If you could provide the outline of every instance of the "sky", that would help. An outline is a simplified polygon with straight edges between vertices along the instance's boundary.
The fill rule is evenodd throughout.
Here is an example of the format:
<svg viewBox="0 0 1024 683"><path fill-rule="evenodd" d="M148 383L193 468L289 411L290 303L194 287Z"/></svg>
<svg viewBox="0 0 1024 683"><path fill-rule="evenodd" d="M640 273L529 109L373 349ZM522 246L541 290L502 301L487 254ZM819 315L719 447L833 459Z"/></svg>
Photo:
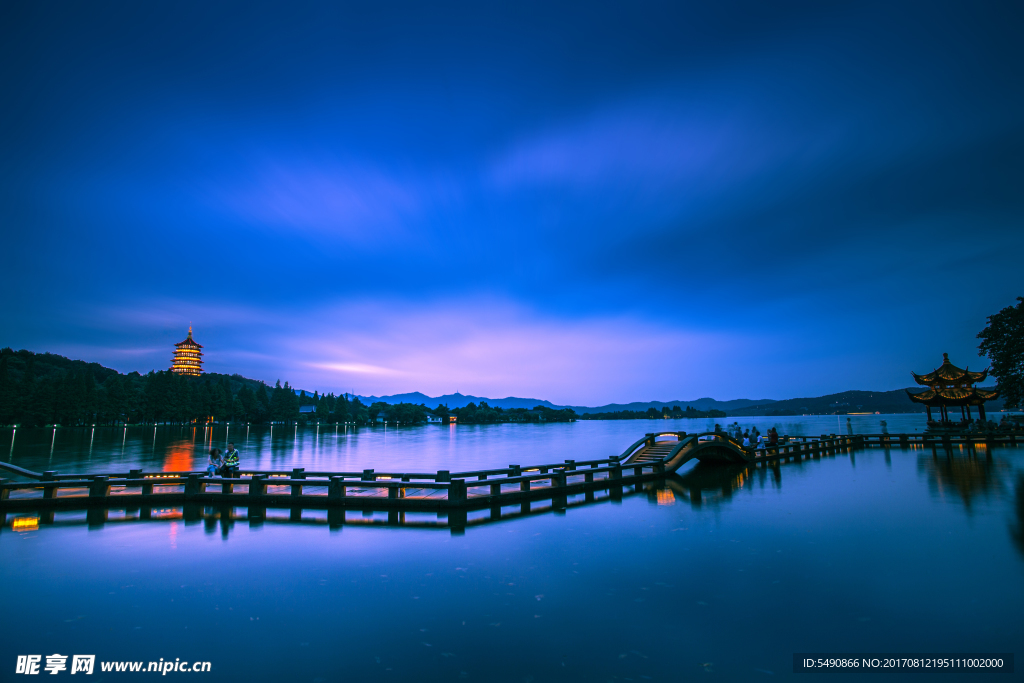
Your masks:
<svg viewBox="0 0 1024 683"><path fill-rule="evenodd" d="M0 345L96 361L125 372L163 370L190 325L206 353L206 368L314 390L379 395L413 391L541 398L563 404L811 396L852 389L888 390L912 385L909 371L930 372L947 352L960 367L983 368L975 337L987 318L1024 295L1021 264L1024 231L1024 5L1012 2L620 2L44 3L16 0L0 4L0 288Z"/></svg>

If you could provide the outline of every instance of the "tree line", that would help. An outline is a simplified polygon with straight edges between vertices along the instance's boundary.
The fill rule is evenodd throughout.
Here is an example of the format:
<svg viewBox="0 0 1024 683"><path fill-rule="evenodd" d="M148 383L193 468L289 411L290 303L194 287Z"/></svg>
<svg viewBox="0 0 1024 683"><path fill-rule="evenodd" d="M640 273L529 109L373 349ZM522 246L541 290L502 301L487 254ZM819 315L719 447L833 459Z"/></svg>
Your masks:
<svg viewBox="0 0 1024 683"><path fill-rule="evenodd" d="M572 409L557 410L545 407L504 409L483 402L449 410L445 405L430 409L424 405L375 403L367 407L355 396L307 393L279 381L273 386L237 375L210 373L195 377L176 374L168 370L122 374L98 364L68 359L62 356L5 348L0 351L0 425L44 426L54 424L65 426L158 423L184 424L210 421L239 421L255 423L304 422L372 424L380 418L391 424L410 425L426 423L428 413L444 418L455 416L457 422L468 424L571 421L578 418Z"/></svg>
<svg viewBox="0 0 1024 683"><path fill-rule="evenodd" d="M309 421L366 423L369 410L355 397L299 393L286 382L270 387L265 383L240 376L211 373L198 377L179 375L168 371L153 371L145 375L135 372L123 374L95 363L72 360L53 354L36 354L29 351L6 348L0 350L0 424L31 426L58 424L64 426L145 423L184 423L216 421L276 422ZM302 406L311 406L311 412L301 411Z"/></svg>
<svg viewBox="0 0 1024 683"><path fill-rule="evenodd" d="M579 419L590 420L613 420L636 419L669 419L692 418L723 418L727 416L724 411L716 410L700 411L688 405L684 411L677 404L670 408L666 406L659 410L653 407L649 408L645 411L633 411L627 410L596 413L586 413L581 415Z"/></svg>
<svg viewBox="0 0 1024 683"><path fill-rule="evenodd" d="M521 408L504 409L500 407L492 407L482 400L479 405L472 402L463 407L449 410L444 406L438 406L433 412L443 417L449 414L456 416L458 422L466 424L508 423L553 422L570 422L579 418L572 408L554 409L540 405L531 409Z"/></svg>
<svg viewBox="0 0 1024 683"><path fill-rule="evenodd" d="M374 402L369 409L370 421L385 420L390 424L405 425L423 424L428 421L428 415L434 415L446 419L454 415L457 423L466 424L516 423L537 422L565 422L577 419L576 413L571 409L556 410L543 406L537 406L532 409L519 408L507 409L492 407L483 401L478 405L472 402L463 407L450 409L444 405L439 405L432 410L423 404L402 403L390 404L383 402Z"/></svg>

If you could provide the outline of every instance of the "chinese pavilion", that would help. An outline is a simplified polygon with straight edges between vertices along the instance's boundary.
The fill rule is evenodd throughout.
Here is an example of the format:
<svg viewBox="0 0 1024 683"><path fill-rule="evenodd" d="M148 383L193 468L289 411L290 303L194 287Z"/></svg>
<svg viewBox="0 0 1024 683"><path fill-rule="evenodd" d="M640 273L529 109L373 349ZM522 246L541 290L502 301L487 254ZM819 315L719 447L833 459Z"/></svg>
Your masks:
<svg viewBox="0 0 1024 683"><path fill-rule="evenodd" d="M970 410L971 406L977 406L981 421L986 421L984 402L998 398L999 390L976 389L973 385L986 379L988 370L974 372L954 366L948 359L948 354L943 353L944 359L940 367L929 373L922 375L911 373L919 385L928 386L928 390L917 394L907 393L911 400L926 405L929 425L933 423L931 408L938 408L940 412L940 423L950 423L949 406L961 408L962 422L968 422L972 419Z"/></svg>
<svg viewBox="0 0 1024 683"><path fill-rule="evenodd" d="M202 375L202 346L193 340L192 333L192 328L190 324L187 338L181 342L175 344L175 349L172 364L171 371L180 374L194 376L198 376Z"/></svg>

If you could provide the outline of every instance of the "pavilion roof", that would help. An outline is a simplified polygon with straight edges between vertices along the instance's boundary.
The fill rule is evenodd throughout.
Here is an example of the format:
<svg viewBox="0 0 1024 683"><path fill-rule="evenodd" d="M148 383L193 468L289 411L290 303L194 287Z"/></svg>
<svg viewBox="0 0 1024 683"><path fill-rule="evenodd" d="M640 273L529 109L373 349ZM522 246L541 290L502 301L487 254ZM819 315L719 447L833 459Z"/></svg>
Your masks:
<svg viewBox="0 0 1024 683"><path fill-rule="evenodd" d="M961 369L951 363L948 358L948 353L943 353L943 363L936 369L929 373L919 375L915 373L911 373L919 385L932 386L939 384L971 384L984 381L987 377L987 369L980 372L972 372L967 369Z"/></svg>
<svg viewBox="0 0 1024 683"><path fill-rule="evenodd" d="M929 389L920 393L914 394L907 390L908 397L915 402L931 406L976 406L981 405L985 402L999 398L999 389L990 390L971 387L947 387L936 389Z"/></svg>

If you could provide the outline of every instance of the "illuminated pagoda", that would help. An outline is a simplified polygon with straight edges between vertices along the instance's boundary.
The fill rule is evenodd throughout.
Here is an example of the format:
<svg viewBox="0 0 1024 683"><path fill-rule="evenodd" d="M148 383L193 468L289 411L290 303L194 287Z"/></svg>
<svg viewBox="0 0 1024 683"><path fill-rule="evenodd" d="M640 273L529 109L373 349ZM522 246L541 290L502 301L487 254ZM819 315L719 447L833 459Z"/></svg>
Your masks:
<svg viewBox="0 0 1024 683"><path fill-rule="evenodd" d="M192 328L190 324L187 339L175 344L174 356L172 362L171 371L178 374L193 376L202 376L202 346L193 340Z"/></svg>
<svg viewBox="0 0 1024 683"><path fill-rule="evenodd" d="M969 423L972 419L970 410L971 406L978 406L981 422L986 421L984 402L998 398L999 391L975 388L974 384L984 381L987 377L988 370L974 372L954 366L948 359L948 354L944 353L944 359L942 365L932 372L922 375L911 373L918 384L929 387L926 391L916 394L906 391L911 400L926 405L929 426L948 426L952 421L949 417L949 407L961 407L962 424ZM935 424L932 419L932 408L939 408L941 421Z"/></svg>

